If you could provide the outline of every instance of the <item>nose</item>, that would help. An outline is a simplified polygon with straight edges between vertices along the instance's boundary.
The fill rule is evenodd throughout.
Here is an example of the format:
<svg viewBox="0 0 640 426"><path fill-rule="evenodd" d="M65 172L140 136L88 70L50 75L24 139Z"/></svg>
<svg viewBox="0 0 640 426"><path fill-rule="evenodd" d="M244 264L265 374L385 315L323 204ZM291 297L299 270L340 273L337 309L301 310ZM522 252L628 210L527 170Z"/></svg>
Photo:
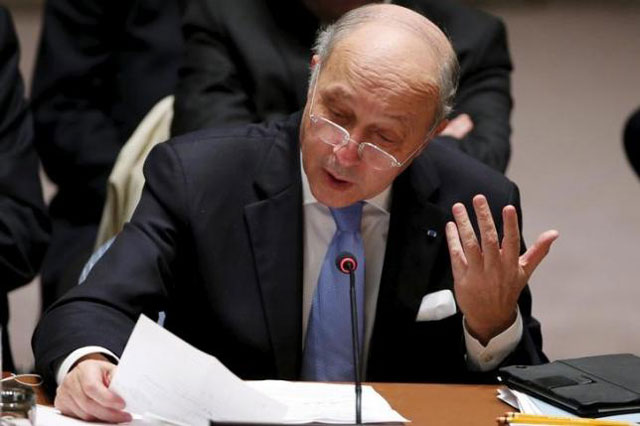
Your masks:
<svg viewBox="0 0 640 426"><path fill-rule="evenodd" d="M353 140L349 139L347 142L341 145L334 146L333 152L337 159L339 164L346 167L356 165L360 160L359 156L358 151L359 144Z"/></svg>

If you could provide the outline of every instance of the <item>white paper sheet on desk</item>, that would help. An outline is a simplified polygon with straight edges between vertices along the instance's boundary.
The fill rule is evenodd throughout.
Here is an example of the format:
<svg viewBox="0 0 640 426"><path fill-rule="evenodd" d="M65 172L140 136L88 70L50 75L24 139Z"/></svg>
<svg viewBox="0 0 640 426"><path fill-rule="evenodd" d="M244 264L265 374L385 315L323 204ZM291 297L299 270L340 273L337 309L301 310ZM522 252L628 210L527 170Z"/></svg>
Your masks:
<svg viewBox="0 0 640 426"><path fill-rule="evenodd" d="M316 422L327 423L355 423L355 412L354 389L353 385L317 383L293 382L270 380L265 381L249 381L245 383L287 406L288 411L282 422L289 424ZM364 423L401 423L409 421L393 410L386 400L370 386L363 386L362 401L362 419Z"/></svg>
<svg viewBox="0 0 640 426"><path fill-rule="evenodd" d="M306 423L316 421L320 418L324 421L334 423L354 422L354 394L352 386L284 382L280 381L243 382L214 357L196 349L156 324L145 316L141 316L137 323L124 351L110 387L126 401L126 411L141 414L147 413L191 425L208 425L209 420L220 421L278 423ZM387 404L385 400L370 387L363 388L363 418L371 422L402 422L406 421Z"/></svg>

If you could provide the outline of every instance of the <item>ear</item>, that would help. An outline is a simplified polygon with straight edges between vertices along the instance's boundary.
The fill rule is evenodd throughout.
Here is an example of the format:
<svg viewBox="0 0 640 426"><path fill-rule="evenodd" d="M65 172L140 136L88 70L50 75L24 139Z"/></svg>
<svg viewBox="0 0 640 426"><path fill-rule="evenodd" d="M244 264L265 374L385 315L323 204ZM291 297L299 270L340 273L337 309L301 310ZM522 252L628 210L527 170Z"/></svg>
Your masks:
<svg viewBox="0 0 640 426"><path fill-rule="evenodd" d="M431 138L438 136L448 125L449 124L449 120L447 119L443 119L439 124L433 134Z"/></svg>
<svg viewBox="0 0 640 426"><path fill-rule="evenodd" d="M311 61L310 66L312 70L319 64L320 60L320 59L319 55L315 54L314 54L311 59Z"/></svg>
<svg viewBox="0 0 640 426"><path fill-rule="evenodd" d="M416 156L420 154L429 144L432 140L436 137L446 128L449 123L449 119L443 119L438 125L429 138L422 146L418 152L417 151Z"/></svg>

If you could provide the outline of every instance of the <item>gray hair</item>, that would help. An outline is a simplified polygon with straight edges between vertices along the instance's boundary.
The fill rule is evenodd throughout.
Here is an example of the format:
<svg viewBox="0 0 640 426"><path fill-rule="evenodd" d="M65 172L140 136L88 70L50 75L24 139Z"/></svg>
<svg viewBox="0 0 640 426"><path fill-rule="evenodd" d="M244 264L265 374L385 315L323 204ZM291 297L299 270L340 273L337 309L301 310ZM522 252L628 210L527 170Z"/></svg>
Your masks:
<svg viewBox="0 0 640 426"><path fill-rule="evenodd" d="M418 34L425 42L426 47L434 51L437 56L445 59L439 63L439 71L436 83L439 98L432 129L450 114L453 109L459 75L459 64L455 53L448 38L442 32L441 36L449 42L443 44L439 41L432 31L426 31L424 26L408 20L399 19L394 16L388 16L379 8L374 5L367 5L347 12L335 22L319 30L313 48L313 53L319 57L321 64L325 62L330 56L336 44L345 38L361 25L379 20L384 17L384 22L391 22L399 27ZM309 88L313 85L318 76L320 66L315 66L310 75Z"/></svg>

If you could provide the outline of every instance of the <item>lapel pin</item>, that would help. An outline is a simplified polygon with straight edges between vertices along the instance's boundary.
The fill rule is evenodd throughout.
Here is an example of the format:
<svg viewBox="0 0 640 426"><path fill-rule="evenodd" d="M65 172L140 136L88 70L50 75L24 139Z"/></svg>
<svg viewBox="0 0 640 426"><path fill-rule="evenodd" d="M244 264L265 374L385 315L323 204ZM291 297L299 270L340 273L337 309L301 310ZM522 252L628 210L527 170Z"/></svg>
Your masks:
<svg viewBox="0 0 640 426"><path fill-rule="evenodd" d="M428 229L427 232L427 237L431 239L435 239L437 236L437 231L436 231L433 229Z"/></svg>

